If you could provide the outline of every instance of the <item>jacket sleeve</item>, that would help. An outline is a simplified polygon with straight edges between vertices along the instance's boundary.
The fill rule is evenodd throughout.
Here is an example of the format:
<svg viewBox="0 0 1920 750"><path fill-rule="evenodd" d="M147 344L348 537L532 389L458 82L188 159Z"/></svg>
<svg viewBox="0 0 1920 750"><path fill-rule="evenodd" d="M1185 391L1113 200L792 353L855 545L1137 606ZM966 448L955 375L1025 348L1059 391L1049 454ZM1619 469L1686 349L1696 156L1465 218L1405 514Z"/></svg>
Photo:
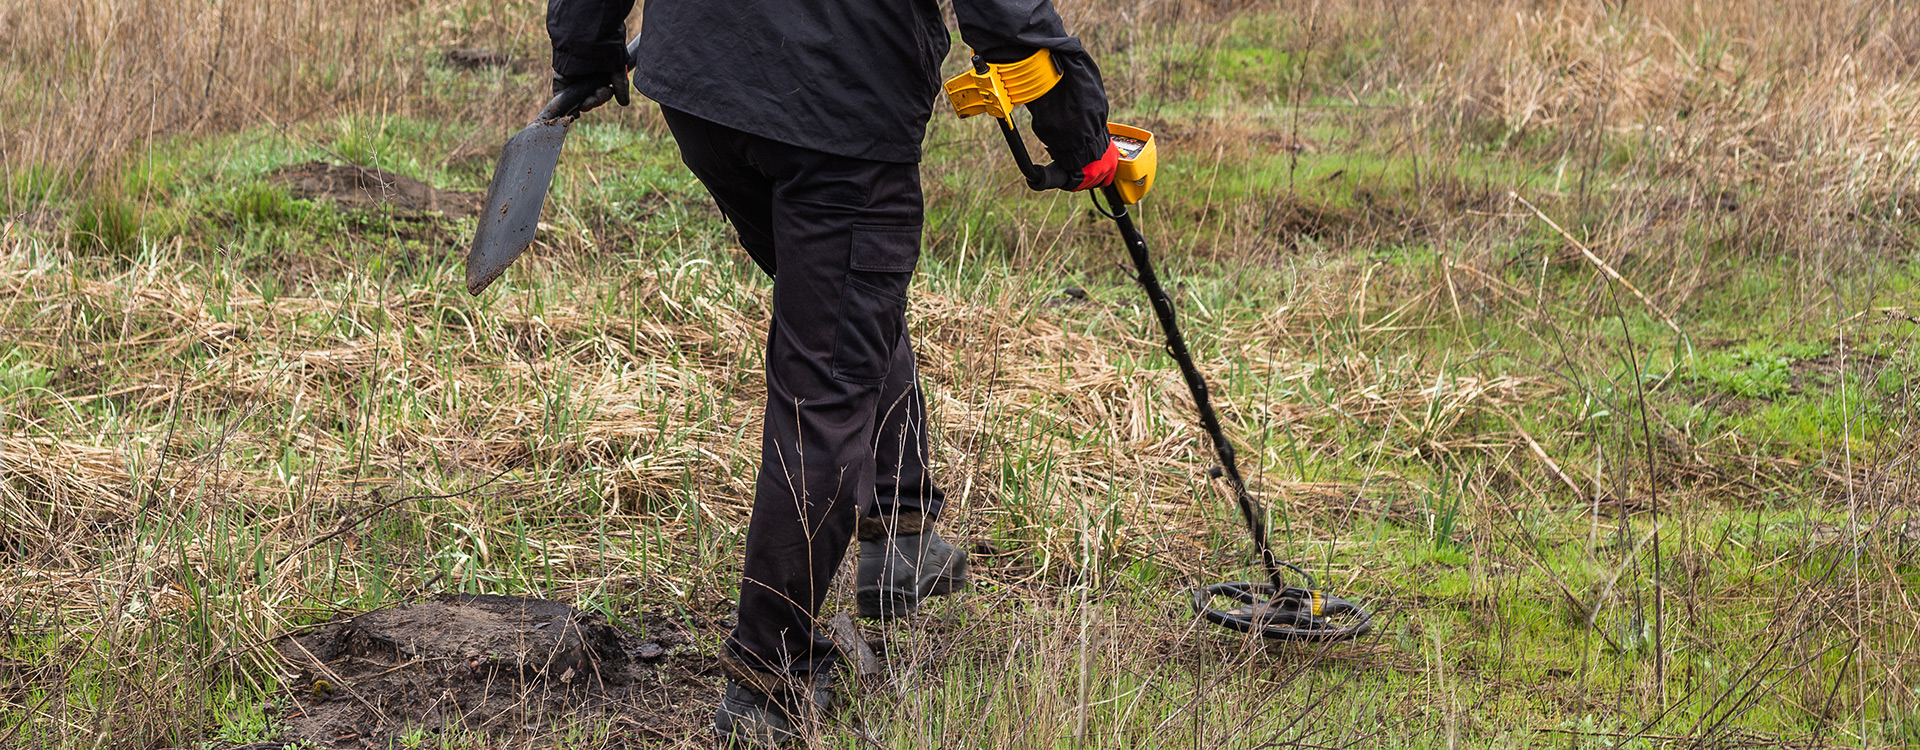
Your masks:
<svg viewBox="0 0 1920 750"><path fill-rule="evenodd" d="M1098 67L1077 38L1068 34L1051 0L952 0L962 39L988 62L1003 63L1024 59L1038 49L1048 49L1063 78L1045 95L1027 105L1033 116L1033 129L1057 162L1077 169L1105 155L1110 141L1105 127L1109 108Z"/></svg>
<svg viewBox="0 0 1920 750"><path fill-rule="evenodd" d="M624 22L633 5L633 0L547 0L547 28L551 39L553 70L562 77L570 77L621 73L629 64L625 50L626 34Z"/></svg>

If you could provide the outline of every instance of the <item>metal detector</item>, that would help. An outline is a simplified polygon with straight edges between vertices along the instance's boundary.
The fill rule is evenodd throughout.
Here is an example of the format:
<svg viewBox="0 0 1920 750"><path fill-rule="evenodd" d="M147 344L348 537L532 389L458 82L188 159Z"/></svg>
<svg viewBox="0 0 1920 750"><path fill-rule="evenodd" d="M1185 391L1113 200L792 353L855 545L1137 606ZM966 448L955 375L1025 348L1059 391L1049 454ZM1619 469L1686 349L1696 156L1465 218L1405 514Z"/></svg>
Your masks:
<svg viewBox="0 0 1920 750"><path fill-rule="evenodd" d="M1276 559L1268 543L1264 509L1248 490L1238 467L1234 447L1224 433L1210 399L1206 381L1194 363L1177 323L1172 301L1154 271L1146 242L1126 208L1141 199L1151 187L1158 153L1150 131L1109 122L1108 130L1121 155L1113 184L1102 188L1094 208L1114 222L1128 249L1138 281L1147 294L1166 339L1166 348L1180 369L1220 463L1212 475L1226 477L1269 581L1220 583L1191 591L1195 613L1216 625L1277 640L1334 641L1356 638L1372 630L1372 615L1357 605L1321 592L1314 577L1296 565ZM950 79L945 86L951 104L961 118L985 113L996 117L1008 147L1032 189L1063 188L1060 171L1035 164L1013 122L1011 110L1048 92L1061 76L1044 49L1023 61L994 65L975 57L973 70ZM1306 586L1289 585L1283 569L1296 575Z"/></svg>

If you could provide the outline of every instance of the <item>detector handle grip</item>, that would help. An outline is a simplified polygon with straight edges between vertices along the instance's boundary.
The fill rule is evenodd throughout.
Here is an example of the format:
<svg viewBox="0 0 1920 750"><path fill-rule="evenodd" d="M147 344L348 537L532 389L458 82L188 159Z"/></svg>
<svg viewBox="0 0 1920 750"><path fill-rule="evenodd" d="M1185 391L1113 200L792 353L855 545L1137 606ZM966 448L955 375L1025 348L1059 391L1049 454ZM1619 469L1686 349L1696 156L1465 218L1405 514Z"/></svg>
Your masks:
<svg viewBox="0 0 1920 750"><path fill-rule="evenodd" d="M997 120L1004 139L1030 189L1036 191L1040 191L1069 188L1072 179L1070 171L1056 163L1042 165L1034 163L1023 139L1009 118Z"/></svg>

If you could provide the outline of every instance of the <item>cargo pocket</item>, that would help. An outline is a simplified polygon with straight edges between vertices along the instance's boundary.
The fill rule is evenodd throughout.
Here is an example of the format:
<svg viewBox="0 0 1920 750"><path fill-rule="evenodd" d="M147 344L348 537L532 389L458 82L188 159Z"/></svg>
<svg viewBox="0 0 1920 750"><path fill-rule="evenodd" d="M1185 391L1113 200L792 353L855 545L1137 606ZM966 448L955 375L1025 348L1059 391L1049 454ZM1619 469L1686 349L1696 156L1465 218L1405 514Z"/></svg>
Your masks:
<svg viewBox="0 0 1920 750"><path fill-rule="evenodd" d="M849 269L842 297L842 310L835 342L833 377L848 382L870 384L881 382L886 376L905 323L906 293L919 253L920 227L855 226L853 230L849 258Z"/></svg>

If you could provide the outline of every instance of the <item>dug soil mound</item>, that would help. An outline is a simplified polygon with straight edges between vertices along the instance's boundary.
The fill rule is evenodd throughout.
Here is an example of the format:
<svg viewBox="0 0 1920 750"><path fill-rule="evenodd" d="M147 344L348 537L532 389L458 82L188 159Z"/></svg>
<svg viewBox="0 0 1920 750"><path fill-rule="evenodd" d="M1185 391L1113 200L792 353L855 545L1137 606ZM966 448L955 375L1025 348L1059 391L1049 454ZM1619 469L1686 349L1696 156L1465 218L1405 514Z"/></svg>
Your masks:
<svg viewBox="0 0 1920 750"><path fill-rule="evenodd" d="M347 208L397 207L419 211L431 211L453 216L473 215L479 211L483 196L476 192L437 189L419 180L368 167L311 162L279 169L270 176L271 181L284 185L298 198L332 200Z"/></svg>
<svg viewBox="0 0 1920 750"><path fill-rule="evenodd" d="M295 673L284 740L305 740L327 748L380 748L415 745L444 733L449 741L497 746L625 746L682 735L712 707L703 704L718 692L719 679L705 674L713 661L699 653L692 631L664 618L645 618L635 633L560 602L494 595L447 595L432 600L371 612L278 639L276 649Z"/></svg>

